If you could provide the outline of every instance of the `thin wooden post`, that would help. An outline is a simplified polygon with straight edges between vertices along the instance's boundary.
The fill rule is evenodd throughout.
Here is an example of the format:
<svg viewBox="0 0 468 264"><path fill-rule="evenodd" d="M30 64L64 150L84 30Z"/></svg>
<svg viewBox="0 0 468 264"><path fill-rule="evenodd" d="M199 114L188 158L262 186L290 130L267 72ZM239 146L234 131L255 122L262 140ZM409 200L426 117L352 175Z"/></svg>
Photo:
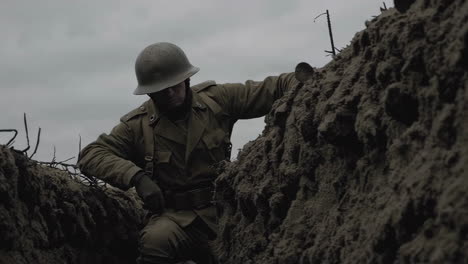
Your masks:
<svg viewBox="0 0 468 264"><path fill-rule="evenodd" d="M327 8L326 13L327 15L327 19L329 31L330 38L332 51L333 56L336 56L335 47L333 38L331 22L329 12Z"/></svg>

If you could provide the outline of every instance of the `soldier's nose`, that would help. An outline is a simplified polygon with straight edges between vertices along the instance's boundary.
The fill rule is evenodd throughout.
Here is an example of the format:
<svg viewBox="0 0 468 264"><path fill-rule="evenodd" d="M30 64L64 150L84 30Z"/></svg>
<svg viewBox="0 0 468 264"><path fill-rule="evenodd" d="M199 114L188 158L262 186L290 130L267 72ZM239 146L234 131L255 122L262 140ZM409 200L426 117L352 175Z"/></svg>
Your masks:
<svg viewBox="0 0 468 264"><path fill-rule="evenodd" d="M167 89L166 90L166 95L169 96L173 96L175 93L174 89L175 88L171 87Z"/></svg>

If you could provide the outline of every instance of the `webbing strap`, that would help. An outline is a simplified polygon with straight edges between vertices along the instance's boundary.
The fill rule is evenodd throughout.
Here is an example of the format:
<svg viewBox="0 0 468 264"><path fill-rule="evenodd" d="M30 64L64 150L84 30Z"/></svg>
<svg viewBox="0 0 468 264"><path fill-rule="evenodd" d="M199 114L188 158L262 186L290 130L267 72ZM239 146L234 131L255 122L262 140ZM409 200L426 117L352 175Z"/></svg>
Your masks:
<svg viewBox="0 0 468 264"><path fill-rule="evenodd" d="M142 126L144 140L145 148L145 172L152 176L153 178L154 168L154 140L153 127L149 125L149 118L150 117L146 116L143 119L143 128Z"/></svg>
<svg viewBox="0 0 468 264"><path fill-rule="evenodd" d="M219 119L223 113L223 110L220 105L211 98L204 93L198 93L198 94L206 104L213 112L214 113L216 118Z"/></svg>

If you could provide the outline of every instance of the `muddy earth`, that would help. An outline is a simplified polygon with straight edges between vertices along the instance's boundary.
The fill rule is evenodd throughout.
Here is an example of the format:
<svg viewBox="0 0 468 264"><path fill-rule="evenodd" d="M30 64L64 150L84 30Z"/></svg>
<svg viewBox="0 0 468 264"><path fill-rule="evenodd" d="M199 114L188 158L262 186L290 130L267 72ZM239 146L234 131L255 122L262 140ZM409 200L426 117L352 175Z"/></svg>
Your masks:
<svg viewBox="0 0 468 264"><path fill-rule="evenodd" d="M236 161L219 165L220 176L216 182L216 199L220 216L220 229L216 244L221 263L302 263L468 263L468 0L415 0L411 1L395 1L395 6L367 23L364 31L357 33L349 45L326 66L315 70L312 79L293 89L277 102L266 118L267 125L261 136L244 147ZM63 171L38 164L12 149L0 145L0 263L133 263L137 255L138 230L144 225L145 213L133 189L125 192L110 187L100 188L85 186Z"/></svg>
<svg viewBox="0 0 468 264"><path fill-rule="evenodd" d="M420 0L413 3L405 13L390 9L366 24L368 29L356 34L350 45L325 67L317 70L313 79L276 102L276 107L267 117L267 126L260 137L246 146L238 157L238 161L225 165L224 170L217 182L217 195L221 216L218 242L222 263L468 263L468 0Z"/></svg>
<svg viewBox="0 0 468 264"><path fill-rule="evenodd" d="M28 159L23 155L9 149L4 146L0 146L0 264L20 264L39 263L44 264L83 263L134 263L138 253L137 248L138 233L145 216L141 202L134 191L123 192L110 186L104 187L89 187L77 180L71 178L69 174L61 170L38 164Z"/></svg>

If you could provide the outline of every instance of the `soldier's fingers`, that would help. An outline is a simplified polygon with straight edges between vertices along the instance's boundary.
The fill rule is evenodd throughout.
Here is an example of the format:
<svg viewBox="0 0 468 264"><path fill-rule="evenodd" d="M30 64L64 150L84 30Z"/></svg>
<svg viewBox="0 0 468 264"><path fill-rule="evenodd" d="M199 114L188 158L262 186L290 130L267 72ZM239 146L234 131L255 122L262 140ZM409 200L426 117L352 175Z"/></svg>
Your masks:
<svg viewBox="0 0 468 264"><path fill-rule="evenodd" d="M296 79L302 83L304 83L311 79L313 79L312 78L314 74L314 70L312 66L305 62L302 62L298 64L295 69L295 75Z"/></svg>

